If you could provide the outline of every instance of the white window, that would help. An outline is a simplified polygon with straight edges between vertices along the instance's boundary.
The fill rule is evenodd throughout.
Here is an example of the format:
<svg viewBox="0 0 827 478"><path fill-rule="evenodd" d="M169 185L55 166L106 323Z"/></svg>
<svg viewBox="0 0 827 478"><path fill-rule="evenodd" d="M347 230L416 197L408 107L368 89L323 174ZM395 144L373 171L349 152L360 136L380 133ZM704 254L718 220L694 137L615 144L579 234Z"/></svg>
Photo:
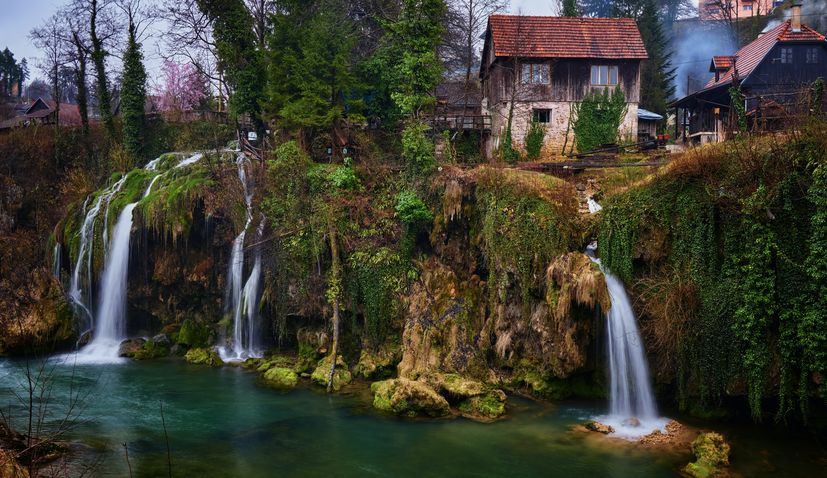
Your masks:
<svg viewBox="0 0 827 478"><path fill-rule="evenodd" d="M596 86L613 86L618 84L618 66L614 65L591 65L591 85Z"/></svg>
<svg viewBox="0 0 827 478"><path fill-rule="evenodd" d="M533 121L540 123L550 123L551 119L551 109L533 109Z"/></svg>
<svg viewBox="0 0 827 478"><path fill-rule="evenodd" d="M521 72L521 83L526 84L548 84L550 81L550 69L548 64L532 63L527 63L522 65Z"/></svg>
<svg viewBox="0 0 827 478"><path fill-rule="evenodd" d="M780 61L783 64L792 64L793 62L793 49L791 48L781 48L781 52Z"/></svg>
<svg viewBox="0 0 827 478"><path fill-rule="evenodd" d="M806 63L815 64L819 62L819 47L809 47L806 51Z"/></svg>

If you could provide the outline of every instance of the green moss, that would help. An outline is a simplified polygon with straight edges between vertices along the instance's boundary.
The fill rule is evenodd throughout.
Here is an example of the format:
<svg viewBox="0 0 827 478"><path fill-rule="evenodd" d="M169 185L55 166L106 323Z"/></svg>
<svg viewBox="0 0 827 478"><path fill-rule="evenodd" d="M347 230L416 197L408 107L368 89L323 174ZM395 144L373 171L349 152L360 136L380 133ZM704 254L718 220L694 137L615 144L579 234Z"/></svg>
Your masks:
<svg viewBox="0 0 827 478"><path fill-rule="evenodd" d="M168 356L170 352L170 348L164 343L149 340L144 342L139 350L135 352L132 358L136 360L146 360L159 358Z"/></svg>
<svg viewBox="0 0 827 478"><path fill-rule="evenodd" d="M336 366L333 377L332 384L333 390L338 391L345 385L351 382L352 376L344 359L338 355L336 362ZM328 380L333 358L328 356L318 362L317 366L311 375L311 380L318 385L326 387L328 383Z"/></svg>
<svg viewBox="0 0 827 478"><path fill-rule="evenodd" d="M441 377L441 390L451 396L457 398L468 398L481 395L486 391L486 386L481 382L465 378L457 374L446 374Z"/></svg>
<svg viewBox="0 0 827 478"><path fill-rule="evenodd" d="M722 468L729 465L729 456L730 446L720 434L712 432L708 433L701 433L692 443L692 450L697 461L690 463L684 467L683 472L690 476L697 478L708 478L717 476L721 476L723 472Z"/></svg>
<svg viewBox="0 0 827 478"><path fill-rule="evenodd" d="M209 346L210 336L210 330L206 325L199 323L192 319L185 319L178 332L176 342L180 345L184 345L189 347L202 348Z"/></svg>
<svg viewBox="0 0 827 478"><path fill-rule="evenodd" d="M201 364L215 367L220 366L224 363L223 362L218 354L215 350L202 348L192 348L185 355L185 360L190 363L195 364Z"/></svg>
<svg viewBox="0 0 827 478"><path fill-rule="evenodd" d="M447 401L429 386L422 382L400 378L371 383L371 390L374 395L373 405L376 409L407 417L424 416L438 417L447 415L450 409Z"/></svg>
<svg viewBox="0 0 827 478"><path fill-rule="evenodd" d="M298 375L292 370L288 368L278 367L273 367L264 372L263 377L264 381L269 385L280 388L292 388L296 386L298 382Z"/></svg>
<svg viewBox="0 0 827 478"><path fill-rule="evenodd" d="M472 418L491 419L497 419L504 415L506 411L506 405L505 407L506 398L505 394L499 390L493 390L481 395L473 396L460 403L458 408L463 414Z"/></svg>

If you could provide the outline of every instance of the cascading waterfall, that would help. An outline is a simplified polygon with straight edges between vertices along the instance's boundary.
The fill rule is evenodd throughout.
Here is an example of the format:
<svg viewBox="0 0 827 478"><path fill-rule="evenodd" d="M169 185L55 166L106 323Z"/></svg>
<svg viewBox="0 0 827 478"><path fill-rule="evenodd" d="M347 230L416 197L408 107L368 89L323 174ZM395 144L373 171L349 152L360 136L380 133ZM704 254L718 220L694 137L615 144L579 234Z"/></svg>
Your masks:
<svg viewBox="0 0 827 478"><path fill-rule="evenodd" d="M593 214L599 212L603 209L601 205L595 201L592 197L589 197L587 201L588 208L590 213Z"/></svg>
<svg viewBox="0 0 827 478"><path fill-rule="evenodd" d="M91 196L87 199L83 209L86 213L81 227L78 254L71 278L68 294L77 312L86 318L88 327L92 327L94 320L94 315L91 305L93 301L92 294L93 281L92 268L95 231L95 223L101 208L106 205L107 212L110 201L123 185L127 176L125 175L97 197L91 207L87 209ZM107 242L104 238L104 252L106 252ZM105 230L101 237L106 238Z"/></svg>
<svg viewBox="0 0 827 478"><path fill-rule="evenodd" d="M61 258L61 246L59 242L56 242L53 251L53 255L52 272L54 277L60 280Z"/></svg>
<svg viewBox="0 0 827 478"><path fill-rule="evenodd" d="M243 277L244 257L244 244L247 231L253 220L252 205L253 191L252 178L247 169L252 165L247 157L242 154L237 157L238 175L243 188L246 207L246 219L245 226L233 242L228 270L225 298L225 311L233 317L233 335L230 348L220 346L219 353L223 361L238 361L253 357L260 357L261 353L256 349L257 343L256 324L259 302L261 270L261 260L260 249L256 247L256 254L252 268L246 282ZM264 223L262 219L257 230L259 240L263 233Z"/></svg>
<svg viewBox="0 0 827 478"><path fill-rule="evenodd" d="M656 404L651 388L647 362L644 349L630 300L622 281L604 268L600 260L593 255L598 245L592 242L586 252L590 259L599 266L604 275L611 302L611 308L606 314L607 346L610 386L610 408L608 416L599 417L599 421L613 427L618 435L628 437L636 437L647 434L656 429L662 429L666 423L665 419L658 417Z"/></svg>
<svg viewBox="0 0 827 478"><path fill-rule="evenodd" d="M101 275L99 297L97 307L93 313L86 303L80 286L83 281L89 289L92 285L92 250L94 235L94 224L101 208L105 203L104 228L108 223L109 205L113 196L118 192L126 179L126 174L114 185L98 197L93 206L87 211L81 231L81 245L70 289L70 295L75 303L79 305L94 322L92 341L73 357L78 363L112 363L120 360L118 356L120 344L126 336L126 306L130 249L130 239L133 220L133 211L140 201L150 194L154 185L165 173L160 173L153 177L140 199L125 206L120 213L109 239L105 229L102 234L105 258L105 264ZM198 153L179 162L176 167L188 165L198 161L203 155ZM155 172L160 158L149 162L144 169ZM84 258L86 259L86 280L82 281L81 277Z"/></svg>

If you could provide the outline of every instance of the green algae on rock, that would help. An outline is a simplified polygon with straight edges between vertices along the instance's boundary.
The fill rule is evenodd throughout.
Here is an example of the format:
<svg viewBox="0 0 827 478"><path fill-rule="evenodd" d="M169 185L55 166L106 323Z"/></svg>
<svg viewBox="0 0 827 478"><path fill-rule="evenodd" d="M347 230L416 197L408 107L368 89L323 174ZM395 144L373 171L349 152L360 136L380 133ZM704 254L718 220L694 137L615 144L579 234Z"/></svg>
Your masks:
<svg viewBox="0 0 827 478"><path fill-rule="evenodd" d="M441 417L449 414L450 408L447 400L425 383L401 378L371 383L371 390L374 394L373 406L377 409L403 416L413 417L420 416Z"/></svg>
<svg viewBox="0 0 827 478"><path fill-rule="evenodd" d="M223 362L217 352L213 349L199 348L192 348L185 355L185 360L192 364L202 364L216 367L222 365Z"/></svg>
<svg viewBox="0 0 827 478"><path fill-rule="evenodd" d="M296 386L298 382L298 376L291 368L277 367L272 367L264 372L263 377L264 381L269 385L279 388L292 388Z"/></svg>
<svg viewBox="0 0 827 478"><path fill-rule="evenodd" d="M708 432L704 433L700 433L696 439L691 444L693 453L697 460L688 464L682 469L684 473L694 478L705 478L725 476L726 472L723 468L729 465L729 458L730 446L725 440L721 434L713 432Z"/></svg>
<svg viewBox="0 0 827 478"><path fill-rule="evenodd" d="M336 362L336 366L333 377L332 384L333 390L338 391L345 385L351 382L352 376L345 361L341 356L337 356ZM316 367L311 376L311 380L318 385L323 386L327 386L332 362L332 356L327 356L318 362Z"/></svg>
<svg viewBox="0 0 827 478"><path fill-rule="evenodd" d="M504 415L506 411L506 405L507 395L501 390L497 389L493 389L483 394L473 396L463 401L459 404L458 408L464 417L473 419L487 421L498 419Z"/></svg>

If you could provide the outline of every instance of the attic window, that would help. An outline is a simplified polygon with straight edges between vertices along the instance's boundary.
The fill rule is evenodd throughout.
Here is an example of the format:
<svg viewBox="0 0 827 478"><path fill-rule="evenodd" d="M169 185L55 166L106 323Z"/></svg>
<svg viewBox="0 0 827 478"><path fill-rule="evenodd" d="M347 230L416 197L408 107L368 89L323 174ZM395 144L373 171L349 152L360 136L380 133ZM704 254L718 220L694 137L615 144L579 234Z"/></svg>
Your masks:
<svg viewBox="0 0 827 478"><path fill-rule="evenodd" d="M819 62L819 57L818 53L819 49L818 47L809 47L806 51L806 63L811 64L815 64Z"/></svg>
<svg viewBox="0 0 827 478"><path fill-rule="evenodd" d="M793 62L793 49L791 48L781 48L780 54L781 54L780 58L780 62L783 64L792 64Z"/></svg>
<svg viewBox="0 0 827 478"><path fill-rule="evenodd" d="M591 65L591 86L613 86L618 84L618 66L614 65Z"/></svg>
<svg viewBox="0 0 827 478"><path fill-rule="evenodd" d="M526 84L549 84L550 70L548 64L532 63L526 63L521 66L521 83Z"/></svg>

